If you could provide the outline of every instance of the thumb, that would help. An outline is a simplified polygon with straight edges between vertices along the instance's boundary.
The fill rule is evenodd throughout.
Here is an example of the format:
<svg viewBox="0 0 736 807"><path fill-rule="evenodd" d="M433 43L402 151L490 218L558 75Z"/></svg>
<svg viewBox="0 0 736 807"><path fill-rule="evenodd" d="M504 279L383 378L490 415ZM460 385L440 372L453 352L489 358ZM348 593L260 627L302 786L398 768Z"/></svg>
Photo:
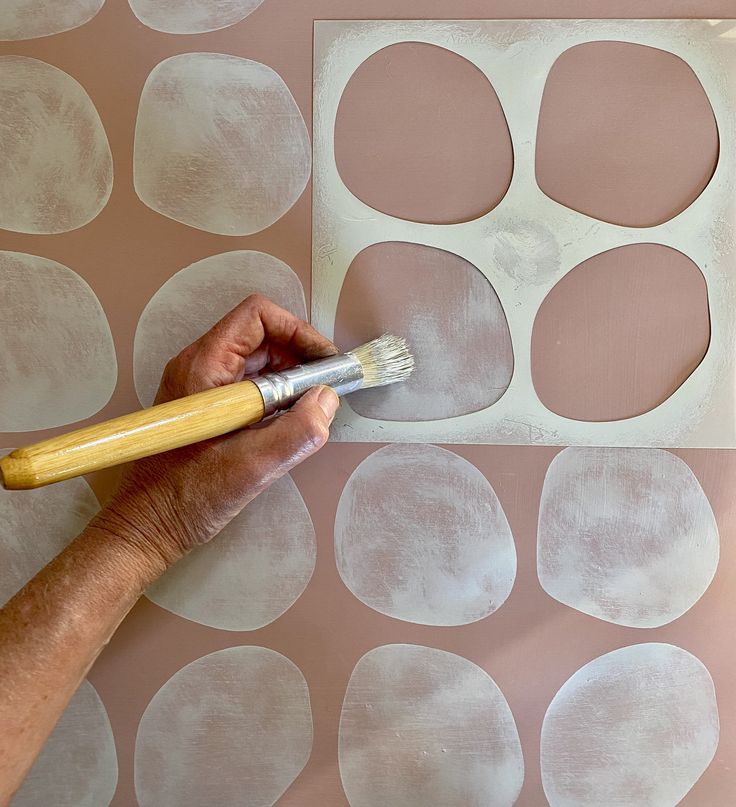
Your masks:
<svg viewBox="0 0 736 807"><path fill-rule="evenodd" d="M257 456L264 484L268 484L284 474L321 448L328 441L329 429L339 405L339 398L331 387L321 386L311 389L288 411L261 428L248 430L238 435L247 441L247 452L252 457Z"/></svg>

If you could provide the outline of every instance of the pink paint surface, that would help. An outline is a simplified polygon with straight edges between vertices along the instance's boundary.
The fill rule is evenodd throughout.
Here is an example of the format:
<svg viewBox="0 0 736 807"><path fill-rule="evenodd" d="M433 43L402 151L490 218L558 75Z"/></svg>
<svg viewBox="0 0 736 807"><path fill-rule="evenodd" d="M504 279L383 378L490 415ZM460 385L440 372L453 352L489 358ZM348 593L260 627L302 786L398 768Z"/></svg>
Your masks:
<svg viewBox="0 0 736 807"><path fill-rule="evenodd" d="M647 412L666 400L682 384L704 358L711 337L706 282L698 267L684 254L658 244L636 244L601 253L572 269L549 293L536 316L532 344L532 376L538 396L549 409L568 418L593 421L619 420Z"/></svg>
<svg viewBox="0 0 736 807"><path fill-rule="evenodd" d="M693 70L676 55L630 43L598 42L576 47L565 52L552 68L543 100L537 147L537 180L545 194L571 208L609 222L632 227L646 227L661 224L683 211L705 189L716 167L719 140L716 122L705 92Z"/></svg>
<svg viewBox="0 0 736 807"><path fill-rule="evenodd" d="M411 42L389 46L366 60L353 75L341 99L335 126L335 159L342 179L351 192L371 207L393 216L428 223L448 224L478 218L498 205L510 185L513 167L512 146L503 110L491 85L481 71L461 56L437 46Z"/></svg>
<svg viewBox="0 0 736 807"><path fill-rule="evenodd" d="M721 715L721 741L714 762L682 803L686 807L727 807L736 791L736 693L732 684L735 654L730 639L736 626L733 595L736 584L736 455L723 451L681 451L708 494L721 530L722 557L714 582L695 607L669 626L645 631L608 624L576 612L550 599L538 584L535 567L536 523L544 473L557 448L449 447L476 465L494 486L514 533L519 561L516 585L506 603L488 618L468 626L445 628L419 626L387 618L365 607L341 584L333 558L333 526L338 499L349 474L377 446L334 444L293 475L317 528L318 554L316 573L300 601L272 625L251 633L224 632L191 623L142 600L127 619L89 675L109 711L118 749L120 776L113 807L134 807L133 754L137 724L151 697L167 679L188 662L217 649L240 644L262 644L286 655L302 670L310 687L315 729L313 753L306 769L278 803L289 807L346 806L337 764L337 731L342 700L352 668L365 652L384 643L416 643L460 654L486 669L503 691L516 718L525 754L526 779L517 805L535 807L544 804L539 767L539 736L544 712L560 686L587 661L619 647L643 641L672 642L699 656L714 677ZM191 229L154 213L137 199L132 184L133 135L140 92L151 69L164 58L191 51L225 52L266 63L283 77L311 127L312 21L321 18L539 17L726 16L734 12L727 0L653 0L644 7L635 0L458 0L450 6L441 0L268 0L251 15L233 28L197 36L167 36L140 25L125 2L108 2L89 25L42 40L0 44L0 53L28 55L60 67L80 81L96 105L106 129L114 156L115 182L110 203L94 221L79 230L49 237L0 232L0 248L42 255L74 269L94 288L109 318L118 353L119 381L114 398L90 423L138 407L132 381L133 336L139 315L154 292L177 270L211 254L234 249L266 250L296 270L310 295L310 199L308 190L282 219L263 232L247 237L226 237ZM556 165L557 178L550 176L547 192L573 193L602 204L615 196L610 186L585 174L565 174ZM684 196L696 194L704 176L701 152L712 156L712 131L706 124L681 158L688 167ZM590 139L612 120L607 113L581 117ZM58 430L0 436L0 443L15 446ZM639 305L616 333L635 332L644 313ZM669 313L655 298L646 313L654 322L667 320ZM583 81L596 64L580 57L574 67ZM626 367L633 344L624 338L616 363ZM106 494L114 473L92 480L100 496ZM503 147L503 129L489 133L490 148ZM609 398L611 388L602 382L594 409ZM674 110L687 117L695 107L685 98ZM662 343L659 356L678 357L672 343ZM702 338L702 319L692 326L693 344ZM578 341L581 361L592 355L582 337ZM652 190L673 187L668 177L650 184ZM556 390L561 401L571 403L575 390ZM617 293L631 292L624 271ZM638 204L627 192L619 201ZM573 302L561 300L560 314Z"/></svg>

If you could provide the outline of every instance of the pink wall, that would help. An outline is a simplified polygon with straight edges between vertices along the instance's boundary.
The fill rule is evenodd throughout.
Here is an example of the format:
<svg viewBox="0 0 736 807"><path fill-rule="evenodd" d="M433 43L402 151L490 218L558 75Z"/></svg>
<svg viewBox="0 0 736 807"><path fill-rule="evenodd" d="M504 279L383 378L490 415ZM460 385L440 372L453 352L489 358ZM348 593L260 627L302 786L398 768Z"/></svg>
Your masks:
<svg viewBox="0 0 736 807"><path fill-rule="evenodd" d="M698 656L715 678L721 717L721 742L714 762L682 803L690 807L726 807L736 791L736 697L732 683L733 590L736 583L736 511L732 506L736 458L727 451L676 451L689 463L711 501L721 532L722 554L715 580L701 600L684 616L666 627L645 631L616 626L583 615L552 600L538 585L535 564L536 522L544 473L558 449L452 446L452 450L475 464L494 486L513 530L519 562L516 584L508 601L489 618L464 627L433 628L392 620L365 607L347 591L337 575L333 552L333 525L338 498L349 475L378 446L334 444L293 474L318 531L317 570L306 592L286 614L268 627L247 634L218 631L181 619L142 599L89 674L110 714L118 749L120 776L114 807L134 806L133 759L135 735L140 716L156 690L183 665L213 650L239 644L259 644L283 652L302 670L310 686L315 727L314 750L307 767L279 803L298 807L346 805L337 768L337 734L341 703L351 670L363 652L393 642L424 644L461 654L489 672L506 696L517 721L525 754L526 778L518 804L525 807L544 805L539 766L539 732L546 707L563 682L586 662L613 649L642 641L673 642ZM138 406L132 383L133 336L141 311L154 292L177 270L208 255L234 249L257 249L276 255L295 270L310 294L310 190L271 228L250 237L223 237L189 228L156 214L138 201L132 185L133 136L140 90L151 69L164 58L189 51L222 51L266 63L283 76L310 127L312 20L324 18L636 17L728 17L734 6L725 0L651 0L646 6L633 0L456 0L451 4L437 0L268 0L245 21L223 31L193 36L162 35L141 25L122 0L109 0L98 16L82 28L44 39L0 44L0 54L33 55L63 69L84 85L105 124L114 157L115 183L110 203L94 221L80 230L49 237L0 232L0 248L42 255L72 267L93 287L111 323L119 362L119 384L111 401L90 423ZM663 127L676 118L693 116L692 129L682 130L682 139L697 138L700 147L687 150L679 140L665 155L651 149L643 166L652 165L652 183L661 182L656 204L644 211L634 186L622 198L608 192L605 177L591 184L589 176L601 154L592 137L608 134L604 149L621 149L609 127L627 111L625 99L617 98L617 115L608 106L588 107L580 119L591 136L564 129L575 109L544 121L554 131L540 156L538 172L547 192L571 204L646 218L697 193L712 168L714 141L706 107L679 66L671 64L674 95L660 118L647 119L646 126ZM612 391L628 384L627 393L617 398L617 413L629 414L664 391L698 358L707 343L707 318L697 274L676 268L676 294L694 297L695 303L686 313L686 338L644 342L641 365L627 361L637 342L628 338L643 322L652 339L677 303L655 292L673 266L655 261L659 274L647 302L630 308L632 319L615 323L612 360L622 368L618 376L590 376L596 393L585 392L584 416L596 419ZM570 306L595 312L597 284L582 283L548 305L535 364L556 359L555 328ZM539 369L538 384L562 406L578 405L580 396L562 372L557 385ZM582 365L592 362L601 347L571 332L564 337ZM598 57L592 52L567 68L589 83L588 98L598 98L590 71ZM605 292L612 297L637 293L628 263ZM502 177L507 159L502 126L487 170ZM61 430L0 435L0 445L17 445ZM91 479L95 491L104 498L114 473ZM570 171L562 156L568 148L580 153L580 165ZM358 143L343 145L346 164L359 159ZM666 167L668 158L686 167L677 177ZM353 163L358 181L367 181L364 163ZM556 90L572 105L570 85ZM625 368L640 367L636 385ZM471 132L468 149L484 146ZM472 206L493 205L479 196ZM650 142L652 128L640 136Z"/></svg>

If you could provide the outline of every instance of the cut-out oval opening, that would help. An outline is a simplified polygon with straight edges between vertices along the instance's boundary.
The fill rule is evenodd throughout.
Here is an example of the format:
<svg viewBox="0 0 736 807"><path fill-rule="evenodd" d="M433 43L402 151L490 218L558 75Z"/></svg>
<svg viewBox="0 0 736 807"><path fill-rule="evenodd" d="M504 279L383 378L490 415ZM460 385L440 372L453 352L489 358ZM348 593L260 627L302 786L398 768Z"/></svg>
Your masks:
<svg viewBox="0 0 736 807"><path fill-rule="evenodd" d="M391 386L354 393L350 397L349 406L360 415L372 419L421 422L455 417L488 408L499 400L509 386L514 366L513 351L507 320L500 301L489 281L473 264L454 254L437 248L407 242L382 242L366 248L356 256L348 270L339 298L335 327L335 338L338 345L350 349L387 332L406 338L417 363L411 379Z"/></svg>
<svg viewBox="0 0 736 807"><path fill-rule="evenodd" d="M715 115L702 84L690 66L674 53L623 41L589 42L572 48L561 55L550 72L544 92L537 136L536 173L540 189L550 198L571 209L603 221L626 227L650 227L662 224L684 211L701 195L714 175L719 155L719 134Z"/></svg>
<svg viewBox="0 0 736 807"><path fill-rule="evenodd" d="M386 47L371 56L358 67L345 88L338 107L334 136L335 159L341 178L352 193L370 207L397 218L431 224L451 224L477 219L499 205L510 185L513 171L513 149L505 115L493 86L479 68L460 55L438 46L417 42L405 42Z"/></svg>
<svg viewBox="0 0 736 807"><path fill-rule="evenodd" d="M649 412L667 400L697 368L706 354L710 340L710 317L706 281L696 264L681 252L655 243L623 246L595 256L575 267L552 288L540 307L533 328L531 355L533 384L541 401L551 411L573 420L597 422L623 420Z"/></svg>

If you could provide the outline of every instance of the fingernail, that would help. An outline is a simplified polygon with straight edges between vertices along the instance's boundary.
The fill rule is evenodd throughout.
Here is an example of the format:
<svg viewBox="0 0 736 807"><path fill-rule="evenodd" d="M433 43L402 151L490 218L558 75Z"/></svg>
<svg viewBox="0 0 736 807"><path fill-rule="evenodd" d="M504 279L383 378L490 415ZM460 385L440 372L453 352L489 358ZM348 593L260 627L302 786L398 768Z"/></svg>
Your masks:
<svg viewBox="0 0 736 807"><path fill-rule="evenodd" d="M331 422L335 415L340 403L338 396L332 388L327 386L322 386L316 401L320 407Z"/></svg>

